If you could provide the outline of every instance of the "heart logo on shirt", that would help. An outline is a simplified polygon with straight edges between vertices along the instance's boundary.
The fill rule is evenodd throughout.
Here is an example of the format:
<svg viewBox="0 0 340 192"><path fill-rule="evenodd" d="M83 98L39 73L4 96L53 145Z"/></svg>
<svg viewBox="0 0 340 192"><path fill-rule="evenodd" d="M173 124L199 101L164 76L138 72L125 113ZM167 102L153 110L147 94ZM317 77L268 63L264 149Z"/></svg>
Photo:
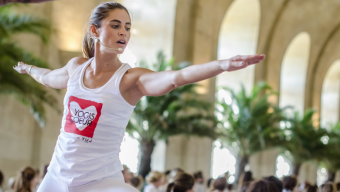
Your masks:
<svg viewBox="0 0 340 192"><path fill-rule="evenodd" d="M72 120L74 121L77 128L81 131L85 129L88 125L90 125L95 118L97 114L96 108L93 106L88 107L84 109L81 108L78 103L77 103L73 101L73 102L70 103L70 108L72 116Z"/></svg>
<svg viewBox="0 0 340 192"><path fill-rule="evenodd" d="M97 126L97 124L101 115L101 111L103 104L94 101L82 99L77 97L71 96L69 97L68 106L68 113L66 117L66 120L64 128L65 132L72 133L83 136L89 138L93 138L94 132Z"/></svg>

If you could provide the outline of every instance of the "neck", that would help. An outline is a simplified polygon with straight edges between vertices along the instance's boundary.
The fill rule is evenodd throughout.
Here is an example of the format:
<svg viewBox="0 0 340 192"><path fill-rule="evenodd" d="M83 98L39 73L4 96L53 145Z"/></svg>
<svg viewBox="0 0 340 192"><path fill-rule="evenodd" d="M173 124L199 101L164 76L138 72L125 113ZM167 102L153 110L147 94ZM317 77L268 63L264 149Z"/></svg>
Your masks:
<svg viewBox="0 0 340 192"><path fill-rule="evenodd" d="M118 69L121 64L121 63L118 58L118 56L117 54L112 52L112 51L105 50L105 48L102 48L97 42L95 49L95 57L93 61L91 63L91 67L93 70L93 72L95 75L100 73L101 72L113 69Z"/></svg>

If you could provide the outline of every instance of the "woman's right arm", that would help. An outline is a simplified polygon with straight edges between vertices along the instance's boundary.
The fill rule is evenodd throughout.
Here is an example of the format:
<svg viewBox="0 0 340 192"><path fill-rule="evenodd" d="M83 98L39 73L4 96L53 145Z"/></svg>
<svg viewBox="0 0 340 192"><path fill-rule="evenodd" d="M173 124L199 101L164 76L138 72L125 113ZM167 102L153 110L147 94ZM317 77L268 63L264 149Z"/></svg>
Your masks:
<svg viewBox="0 0 340 192"><path fill-rule="evenodd" d="M53 70L47 69L25 64L21 62L18 62L18 65L13 67L15 70L22 74L28 74L38 82L48 87L54 88L57 89L66 89L69 78L72 75L76 68L86 61L87 59L79 57L77 57L72 59L63 67L62 68Z"/></svg>

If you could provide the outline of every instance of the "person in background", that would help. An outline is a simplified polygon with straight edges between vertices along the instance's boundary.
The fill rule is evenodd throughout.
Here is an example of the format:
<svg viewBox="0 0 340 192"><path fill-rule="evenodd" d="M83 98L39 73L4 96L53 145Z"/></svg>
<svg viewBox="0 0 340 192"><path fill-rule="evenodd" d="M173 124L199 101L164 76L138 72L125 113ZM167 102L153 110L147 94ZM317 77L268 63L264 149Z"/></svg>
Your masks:
<svg viewBox="0 0 340 192"><path fill-rule="evenodd" d="M305 181L306 182L302 182L299 186L298 190L301 192L307 192L308 189L311 185L309 182Z"/></svg>
<svg viewBox="0 0 340 192"><path fill-rule="evenodd" d="M226 192L232 192L233 190L234 185L232 184L227 184L227 186L225 190L223 191Z"/></svg>
<svg viewBox="0 0 340 192"><path fill-rule="evenodd" d="M133 177L133 174L131 173L129 168L125 165L123 165L123 169L122 173L124 178L125 183L130 183L130 181Z"/></svg>
<svg viewBox="0 0 340 192"><path fill-rule="evenodd" d="M316 185L310 185L307 190L306 192L317 192L318 188L318 186Z"/></svg>
<svg viewBox="0 0 340 192"><path fill-rule="evenodd" d="M217 178L214 183L214 188L215 188L214 192L223 192L225 189L227 185L227 183L225 177L219 177L221 178Z"/></svg>
<svg viewBox="0 0 340 192"><path fill-rule="evenodd" d="M166 192L193 192L193 187L195 182L194 178L190 174L184 173L179 173L174 179L174 181L168 184L168 186Z"/></svg>
<svg viewBox="0 0 340 192"><path fill-rule="evenodd" d="M26 167L18 173L15 184L14 191L17 192L32 192L35 190L36 186L39 182L39 180L36 172L33 168L29 167Z"/></svg>
<svg viewBox="0 0 340 192"><path fill-rule="evenodd" d="M209 178L207 182L207 188L206 192L213 192L215 190L213 186L215 180L213 178Z"/></svg>
<svg viewBox="0 0 340 192"><path fill-rule="evenodd" d="M158 189L159 192L166 192L167 187L168 183L168 179L170 175L171 170L170 172L170 170L166 171L161 175L163 175L161 179L161 184Z"/></svg>
<svg viewBox="0 0 340 192"><path fill-rule="evenodd" d="M280 192L282 192L283 188L283 184L282 181L280 181L277 177L273 176L271 176L263 178L264 181L268 181L273 183L277 188Z"/></svg>
<svg viewBox="0 0 340 192"><path fill-rule="evenodd" d="M244 173L242 178L244 178L241 181L240 188L240 192L245 192L248 188L253 180L254 180L252 176L252 172L250 171L248 171Z"/></svg>
<svg viewBox="0 0 340 192"><path fill-rule="evenodd" d="M0 169L0 192L3 192L2 187L3 182L4 178L3 174Z"/></svg>
<svg viewBox="0 0 340 192"><path fill-rule="evenodd" d="M144 192L158 192L158 188L161 186L163 174L159 172L155 171L151 171L146 178L146 180L148 184L146 187L145 185Z"/></svg>
<svg viewBox="0 0 340 192"><path fill-rule="evenodd" d="M193 187L194 192L205 192L206 189L203 183L204 183L204 179L203 175L201 171L199 171L193 174L195 180L194 189Z"/></svg>
<svg viewBox="0 0 340 192"><path fill-rule="evenodd" d="M16 177L11 177L8 179L8 184L7 182L8 185L8 189L4 192L14 192L15 178Z"/></svg>
<svg viewBox="0 0 340 192"><path fill-rule="evenodd" d="M335 187L334 187L332 182L327 182L323 184L322 184L319 189L319 192L336 192Z"/></svg>
<svg viewBox="0 0 340 192"><path fill-rule="evenodd" d="M339 181L336 185L337 192L340 192L340 183Z"/></svg>
<svg viewBox="0 0 340 192"><path fill-rule="evenodd" d="M143 184L144 180L142 176L138 175L140 176L133 177L130 181L131 185L137 189L137 190L141 191L142 187L143 189Z"/></svg>
<svg viewBox="0 0 340 192"><path fill-rule="evenodd" d="M281 191L286 192L293 192L297 184L297 179L295 177L289 176L287 176L283 178L283 190Z"/></svg>
<svg viewBox="0 0 340 192"><path fill-rule="evenodd" d="M246 191L247 192L279 192L279 191L273 182L268 181L264 180L259 180L261 181L253 182L252 182Z"/></svg>
<svg viewBox="0 0 340 192"><path fill-rule="evenodd" d="M169 178L168 183L170 183L174 182L175 178L180 174L185 173L183 169L179 168L175 168L170 171L170 175Z"/></svg>

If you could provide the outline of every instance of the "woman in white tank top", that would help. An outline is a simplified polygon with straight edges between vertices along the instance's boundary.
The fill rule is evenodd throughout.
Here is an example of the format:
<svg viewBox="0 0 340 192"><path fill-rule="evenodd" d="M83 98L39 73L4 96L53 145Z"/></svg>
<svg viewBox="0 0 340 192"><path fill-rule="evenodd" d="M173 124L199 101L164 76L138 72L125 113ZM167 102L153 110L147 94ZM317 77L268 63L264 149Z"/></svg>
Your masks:
<svg viewBox="0 0 340 192"><path fill-rule="evenodd" d="M40 68L20 62L13 68L23 74L28 74L38 82L46 86L58 89L67 89L64 101L64 111L60 133L47 174L37 192L59 192L116 191L123 192L138 191L125 183L121 172L122 166L119 160L120 145L124 136L125 128L133 111L134 107L143 96L158 96L166 94L177 87L196 82L213 77L225 71L235 71L257 63L264 59L265 55L237 56L227 60L213 61L205 64L193 65L178 71L172 71L154 72L144 68L132 68L128 65L120 62L117 55L123 53L130 39L131 20L127 9L119 3L113 2L108 2L100 5L94 9L89 22L89 26L84 38L83 45L84 58L73 58L63 68L52 70Z"/></svg>

